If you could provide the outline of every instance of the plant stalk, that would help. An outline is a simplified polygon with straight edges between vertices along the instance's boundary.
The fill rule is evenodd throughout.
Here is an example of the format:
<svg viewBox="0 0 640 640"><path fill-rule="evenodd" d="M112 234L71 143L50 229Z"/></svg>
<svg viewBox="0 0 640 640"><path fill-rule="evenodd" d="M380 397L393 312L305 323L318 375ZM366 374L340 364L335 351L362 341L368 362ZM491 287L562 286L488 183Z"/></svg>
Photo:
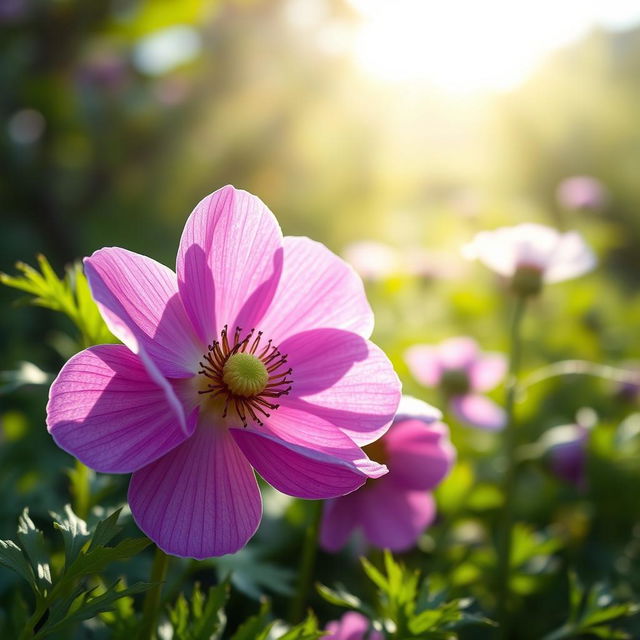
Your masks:
<svg viewBox="0 0 640 640"><path fill-rule="evenodd" d="M311 586L317 551L317 546L323 505L322 501L318 500L311 503L312 507L311 519L306 529L299 569L299 577L298 586L294 597L291 602L289 619L292 625L302 621Z"/></svg>
<svg viewBox="0 0 640 640"><path fill-rule="evenodd" d="M510 331L509 364L505 403L506 423L503 433L503 451L505 466L502 481L502 490L504 503L497 531L497 598L498 636L504 640L509 637L508 618L509 613L511 558L513 518L513 506L515 494L517 431L516 433L515 405L518 389L518 376L521 358L521 327L526 305L526 297L518 295L513 312Z"/></svg>
<svg viewBox="0 0 640 640"><path fill-rule="evenodd" d="M150 582L154 584L146 593L143 605L143 612L139 636L139 640L155 640L157 627L157 619L160 607L162 589L166 574L170 558L157 546L151 572Z"/></svg>

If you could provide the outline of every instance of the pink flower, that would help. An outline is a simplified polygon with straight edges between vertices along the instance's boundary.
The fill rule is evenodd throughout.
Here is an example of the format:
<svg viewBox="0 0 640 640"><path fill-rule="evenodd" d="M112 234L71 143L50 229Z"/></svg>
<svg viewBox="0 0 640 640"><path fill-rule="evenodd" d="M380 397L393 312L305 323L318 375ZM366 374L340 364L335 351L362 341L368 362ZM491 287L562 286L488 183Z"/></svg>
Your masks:
<svg viewBox="0 0 640 640"><path fill-rule="evenodd" d="M384 636L380 631L372 630L367 634L370 628L370 623L368 619L360 613L353 611L349 611L343 615L339 621L331 621L326 626L326 631L330 632L322 638L326 640L384 640Z"/></svg>
<svg viewBox="0 0 640 640"><path fill-rule="evenodd" d="M606 192L604 187L601 182L594 178L589 176L573 176L563 180L557 187L556 195L559 203L563 207L571 210L578 209L598 209L604 205L606 198Z"/></svg>
<svg viewBox="0 0 640 640"><path fill-rule="evenodd" d="M440 412L424 402L404 395L391 428L380 440L364 448L368 454L385 461L390 471L385 477L369 482L358 491L325 503L320 538L322 547L333 552L342 548L353 530L361 528L366 539L374 546L399 551L413 547L419 536L434 520L436 513L435 501L430 491L436 487L448 473L455 459L455 450L450 442L446 425L439 421Z"/></svg>
<svg viewBox="0 0 640 640"><path fill-rule="evenodd" d="M125 344L95 346L76 355L66 364L51 387L46 425L58 445L92 468L105 473L133 473L128 498L134 518L140 528L166 552L180 556L201 558L235 552L254 534L261 517L261 499L253 468L279 491L302 498L319 499L344 495L386 472L385 466L369 460L359 447L377 439L388 429L399 401L400 384L386 356L368 340L374 321L359 278L344 262L321 245L303 237L283 237L275 217L257 197L227 185L200 202L187 221L178 250L177 273L147 257L118 248L103 248L84 261L93 296L110 330Z"/></svg>
<svg viewBox="0 0 640 640"><path fill-rule="evenodd" d="M579 233L573 231L561 233L550 227L533 223L525 223L512 227L504 227L491 231L484 231L477 234L472 242L463 247L463 254L469 259L478 259L495 272L511 280L512 287L519 293L526 295L538 293L544 283L554 283L579 276L593 269L596 263L596 258Z"/></svg>
<svg viewBox="0 0 640 640"><path fill-rule="evenodd" d="M414 345L405 352L405 359L413 376L422 384L428 387L439 387L449 399L449 408L458 419L473 426L489 430L498 430L504 427L506 418L504 410L481 393L494 388L504 376L506 371L506 360L501 353L481 353L476 342L468 337L449 338L438 345Z"/></svg>

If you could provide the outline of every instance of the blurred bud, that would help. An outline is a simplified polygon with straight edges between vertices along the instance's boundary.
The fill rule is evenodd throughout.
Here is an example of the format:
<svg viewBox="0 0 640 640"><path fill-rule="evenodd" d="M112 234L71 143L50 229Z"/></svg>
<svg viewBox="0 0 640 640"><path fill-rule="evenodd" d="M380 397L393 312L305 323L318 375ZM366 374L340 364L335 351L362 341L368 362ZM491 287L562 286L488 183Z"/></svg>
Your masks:
<svg viewBox="0 0 640 640"><path fill-rule="evenodd" d="M17 111L11 116L7 124L9 138L15 143L21 145L29 145L38 141L44 132L46 124L44 117L40 112L34 109L28 108Z"/></svg>
<svg viewBox="0 0 640 640"><path fill-rule="evenodd" d="M544 434L539 441L551 469L556 476L582 491L587 489L586 467L587 449L590 430L596 425L597 417L592 408L582 408L577 413L575 423L551 428Z"/></svg>
<svg viewBox="0 0 640 640"><path fill-rule="evenodd" d="M513 291L518 295L524 297L536 295L541 291L543 283L543 274L540 268L533 266L522 265L517 267L511 281L510 285Z"/></svg>
<svg viewBox="0 0 640 640"><path fill-rule="evenodd" d="M556 192L556 197L558 202L563 208L573 210L587 209L591 210L600 208L606 203L606 191L601 182L594 178L589 176L573 176L562 181L558 186Z"/></svg>

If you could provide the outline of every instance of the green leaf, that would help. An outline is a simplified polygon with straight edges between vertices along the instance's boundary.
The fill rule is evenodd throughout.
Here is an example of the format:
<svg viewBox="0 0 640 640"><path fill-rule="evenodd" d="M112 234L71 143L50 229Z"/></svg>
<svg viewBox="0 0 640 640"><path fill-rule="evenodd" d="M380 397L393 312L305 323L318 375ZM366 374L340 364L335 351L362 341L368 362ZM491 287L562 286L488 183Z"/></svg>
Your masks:
<svg viewBox="0 0 640 640"><path fill-rule="evenodd" d="M147 538L130 538L122 541L114 547L98 547L79 555L76 559L65 571L65 578L70 579L89 574L98 573L114 562L126 560L138 554L152 542Z"/></svg>
<svg viewBox="0 0 640 640"><path fill-rule="evenodd" d="M99 521L95 528L88 550L89 552L97 547L104 546L114 538L123 528L117 524L118 519L121 513L122 507L116 510L104 520Z"/></svg>
<svg viewBox="0 0 640 640"><path fill-rule="evenodd" d="M28 582L34 591L38 591L37 582L33 570L22 551L12 540L0 540L0 565L12 570Z"/></svg>
<svg viewBox="0 0 640 640"><path fill-rule="evenodd" d="M56 606L51 608L50 615L45 624L34 638L44 637L65 627L94 617L100 613L113 610L116 602L120 599L146 591L154 585L140 582L128 587L123 588L119 578L101 594L94 596L95 588L88 591L81 586L74 591L71 596L58 602Z"/></svg>
<svg viewBox="0 0 640 640"><path fill-rule="evenodd" d="M229 596L229 585L226 581L209 589L205 598L197 582L189 601L181 594L179 596L174 607L169 607L168 615L173 629L173 637L177 640L215 640L221 637L226 627L226 615L224 609Z"/></svg>
<svg viewBox="0 0 640 640"><path fill-rule="evenodd" d="M47 553L42 532L36 528L34 522L30 519L28 508L25 508L18 520L18 538L26 554L31 562L38 585L41 591L49 588L52 583L50 567L47 558Z"/></svg>
<svg viewBox="0 0 640 640"><path fill-rule="evenodd" d="M348 592L345 588L340 585L338 585L333 589L321 584L316 584L316 588L319 594L328 602L337 606L344 607L350 609L361 609L363 603L358 597Z"/></svg>
<svg viewBox="0 0 640 640"><path fill-rule="evenodd" d="M256 640L260 634L268 631L272 625L268 624L270 609L268 602L264 601L261 605L259 612L255 615L248 618L239 626L231 637L231 640Z"/></svg>
<svg viewBox="0 0 640 640"><path fill-rule="evenodd" d="M640 610L639 606L631 603L626 603L622 604L616 604L597 610L592 611L583 617L580 621L580 627L585 628L598 625L604 622L612 621L617 619L634 615Z"/></svg>
<svg viewBox="0 0 640 640"><path fill-rule="evenodd" d="M83 547L90 537L86 522L77 516L73 511L70 505L66 504L64 510L65 515L61 516L53 512L51 514L55 521L53 526L62 533L65 549L65 567L69 567L74 563Z"/></svg>
<svg viewBox="0 0 640 640"><path fill-rule="evenodd" d="M64 313L72 320L80 331L83 347L98 344L114 342L114 338L107 328L91 295L89 287L80 262L67 268L64 278L58 277L48 261L43 255L38 255L39 271L21 261L15 265L20 274L14 277L0 272L0 282L5 285L28 293L33 296L32 304L40 306Z"/></svg>
<svg viewBox="0 0 640 640"><path fill-rule="evenodd" d="M326 636L326 631L318 629L317 620L314 615L310 612L306 620L290 629L283 635L278 638L278 640L316 640Z"/></svg>
<svg viewBox="0 0 640 640"><path fill-rule="evenodd" d="M386 578L365 556L360 558L361 563L366 574L369 578L379 589L385 593L389 593L389 584Z"/></svg>

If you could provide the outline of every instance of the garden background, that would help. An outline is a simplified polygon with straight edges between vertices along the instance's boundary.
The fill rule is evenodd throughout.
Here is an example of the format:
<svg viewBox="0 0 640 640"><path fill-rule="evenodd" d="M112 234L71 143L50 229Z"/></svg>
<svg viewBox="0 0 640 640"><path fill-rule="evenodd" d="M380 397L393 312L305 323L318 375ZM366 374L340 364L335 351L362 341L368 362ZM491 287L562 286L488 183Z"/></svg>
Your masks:
<svg viewBox="0 0 640 640"><path fill-rule="evenodd" d="M523 379L549 363L578 359L633 372L640 364L640 31L631 18L623 25L594 26L546 55L513 86L444 88L429 78L377 73L359 62L353 44L368 15L345 0L139 1L5 0L0 7L0 193L3 228L0 237L0 271L14 275L16 260L36 265L36 254L45 254L56 272L103 246L122 246L172 266L177 240L189 212L202 197L228 182L257 195L275 212L285 235L307 235L347 258L352 242L380 242L397 252L387 266L383 255L363 273L376 320L373 340L389 354L407 392L445 410L444 399L412 378L402 355L408 347L461 335L473 336L485 351L507 351L512 298L494 273L463 258L460 249L477 231L529 221L580 231L599 257L597 269L581 278L549 287L530 305L523 329ZM570 571L614 602L640 602L640 391L604 374L554 376L528 387L517 406L521 459L515 504L522 561L513 580L515 638L540 638L566 623ZM16 522L25 505L54 548L57 543L48 513L74 501L65 469L74 469L74 460L54 445L44 426L47 381L80 346L74 326L61 314L20 303L21 294L2 286L0 324L2 386L0 410L0 539L15 538ZM502 501L495 459L501 436L461 425L445 413L459 457L453 471L437 492L439 519L400 560L428 575L434 588L446 588L451 597L468 597L490 618L495 602L488 578L492 570L490 536ZM190 593L195 579L207 587L232 571L232 593L227 612L229 630L259 609L258 597L269 596L275 614L285 619L309 512L308 505L265 490L265 517L256 538L237 556L199 563L174 560L165 597ZM572 423L581 409L590 423L586 486L580 490L553 474L544 456L531 447L552 427ZM365 598L368 587L355 552L321 553L315 579L332 587L338 582ZM603 186L603 197L582 207L558 199L558 187L566 177L592 176ZM125 500L127 476L91 475L91 500L108 512ZM148 579L151 554L145 551L126 565L111 565L107 573L133 581ZM2 570L0 594L7 620L18 613L19 578ZM463 29L448 34L470 66L477 42ZM342 612L314 593L310 602L323 624ZM497 16L489 13L474 26L491 46ZM377 45L391 56L403 40L393 31ZM459 631L462 638L489 638L494 630L480 626ZM632 616L616 627L640 638L640 621ZM490 396L502 404L505 390L499 386ZM137 536L135 525L124 516L127 534ZM108 633L99 625L84 634Z"/></svg>

